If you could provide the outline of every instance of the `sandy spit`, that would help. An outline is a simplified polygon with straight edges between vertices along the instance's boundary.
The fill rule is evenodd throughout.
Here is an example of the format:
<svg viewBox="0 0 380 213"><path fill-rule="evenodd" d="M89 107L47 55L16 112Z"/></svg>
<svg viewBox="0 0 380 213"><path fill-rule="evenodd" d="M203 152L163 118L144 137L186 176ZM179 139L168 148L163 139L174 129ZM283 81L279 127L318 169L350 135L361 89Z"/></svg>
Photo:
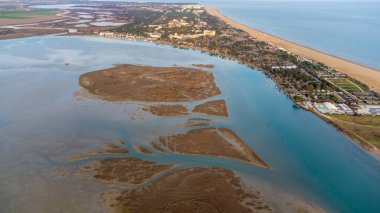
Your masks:
<svg viewBox="0 0 380 213"><path fill-rule="evenodd" d="M360 81L368 86L372 90L380 93L380 70L372 69L346 60L338 57L334 56L300 45L269 34L263 32L249 27L233 20L225 16L220 12L217 9L207 6L205 8L208 13L221 19L225 22L233 27L240 29L247 32L252 36L260 40L268 42L278 46L290 52L325 64L330 67L335 68L336 70L346 74L351 77Z"/></svg>

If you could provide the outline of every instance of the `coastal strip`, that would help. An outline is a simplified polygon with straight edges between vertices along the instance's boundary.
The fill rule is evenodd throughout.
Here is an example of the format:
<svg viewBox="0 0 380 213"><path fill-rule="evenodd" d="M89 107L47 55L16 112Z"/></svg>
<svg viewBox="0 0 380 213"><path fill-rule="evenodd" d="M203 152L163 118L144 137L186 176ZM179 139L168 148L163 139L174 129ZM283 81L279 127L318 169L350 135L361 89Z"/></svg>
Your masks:
<svg viewBox="0 0 380 213"><path fill-rule="evenodd" d="M231 26L237 28L246 32L251 36L263 41L271 43L280 47L290 52L325 64L345 74L366 84L370 89L380 93L380 71L363 66L343 59L338 57L334 56L297 44L272 35L263 32L252 28L240 23L239 23L224 15L216 9L209 6L205 6L205 10L211 15L215 16L219 18Z"/></svg>

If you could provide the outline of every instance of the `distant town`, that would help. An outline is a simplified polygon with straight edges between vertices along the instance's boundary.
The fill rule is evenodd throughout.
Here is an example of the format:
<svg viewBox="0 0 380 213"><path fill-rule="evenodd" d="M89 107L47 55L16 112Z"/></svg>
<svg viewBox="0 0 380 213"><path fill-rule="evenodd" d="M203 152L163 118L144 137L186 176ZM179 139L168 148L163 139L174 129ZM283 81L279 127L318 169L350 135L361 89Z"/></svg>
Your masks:
<svg viewBox="0 0 380 213"><path fill-rule="evenodd" d="M297 104L306 109L313 110L323 114L343 114L352 115L356 114L369 115L380 115L380 98L378 94L369 90L367 86L355 80L320 63L301 57L292 54L283 49L269 43L257 40L246 33L230 26L205 12L204 8L200 5L156 4L150 4L139 8L127 7L121 15L123 19L130 20L127 24L111 30L96 32L92 32L104 37L124 39L153 41L159 43L168 44L183 48L189 48L198 49L218 56L236 60L262 71L278 83L279 88L291 97Z"/></svg>

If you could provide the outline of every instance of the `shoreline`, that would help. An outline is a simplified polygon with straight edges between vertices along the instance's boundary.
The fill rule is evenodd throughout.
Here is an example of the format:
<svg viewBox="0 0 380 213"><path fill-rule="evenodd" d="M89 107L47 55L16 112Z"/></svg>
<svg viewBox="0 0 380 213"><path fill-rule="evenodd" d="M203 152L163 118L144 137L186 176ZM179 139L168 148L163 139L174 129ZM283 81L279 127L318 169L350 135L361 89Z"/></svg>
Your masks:
<svg viewBox="0 0 380 213"><path fill-rule="evenodd" d="M265 42L271 43L279 47L284 47L284 45L272 42L270 39L274 39L290 45L308 50L312 53L313 51L321 55L329 57L333 59L331 62L332 63L336 62L334 60L341 61L345 62L345 63L369 69L379 75L379 77L370 77L372 80L380 82L380 72L371 69L345 60L341 58L337 57L315 50L311 49L283 39L276 36L271 35L258 30L253 29L247 26L234 21L220 13L217 9L207 6L203 6L210 15L220 18L224 22L230 25L235 28L242 30L248 33L249 35ZM375 147L371 144L365 140L359 139L353 136L340 127L333 121L329 119L323 115L321 115L313 110L307 110L312 112L335 128L338 131L342 133L349 138L354 142L358 144L365 150L369 152L374 154L376 157L380 157L380 150ZM312 57L291 51L289 49L285 49L288 51L307 58L327 64L326 63ZM262 72L275 82L279 86L279 83L267 72L256 67L252 67L255 69ZM195 50L201 51L205 51L211 53L215 53L215 52L202 48L184 46L184 47ZM156 40L150 42L163 45L176 46L169 42L161 42ZM354 76L352 76L344 72L342 72L357 80L361 81L369 86L367 82ZM73 35L66 34L63 36L93 36L93 34ZM279 87L279 89L292 99L294 103L299 105L296 101L291 98L292 97ZM230 59L239 62L239 60L235 58L228 58ZM264 40L259 36L264 36L268 38ZM31 35L25 37L32 37L37 35ZM375 85L379 87L380 91L380 83ZM327 65L334 68L337 68L333 66ZM246 64L250 67L252 65ZM374 89L371 86L370 89ZM379 90L374 90L377 92Z"/></svg>
<svg viewBox="0 0 380 213"><path fill-rule="evenodd" d="M351 140L364 150L371 154L373 154L376 158L380 160L380 150L375 146L361 137L355 134L356 133L351 133L347 131L341 127L330 117L319 112L314 109L309 110L304 108L302 109L309 111L314 114L325 122L330 125L343 135Z"/></svg>
<svg viewBox="0 0 380 213"><path fill-rule="evenodd" d="M342 128L337 125L333 120L331 120L326 116L320 113L313 109L311 110L305 108L294 100L285 90L283 90L279 83L271 76L271 74L265 71L255 67L252 67L248 64L242 63L253 69L263 73L266 77L274 81L275 84L277 89L284 94L293 101L293 103L299 106L303 109L312 113L320 118L325 122L330 125L334 128L339 132L361 147L364 150L373 155L380 160L380 149L377 148L373 145L365 140L358 139L358 138L353 136L348 132ZM134 41L151 42L155 44L171 46L171 47L175 47L176 46L168 42L151 41L143 40L128 40L130 41ZM213 52L205 49L195 47L191 47L181 46L192 50L199 51L204 51L208 53L212 53ZM232 60L238 63L241 63L238 59L230 58L227 59ZM91 36L98 37L100 36L88 35L73 35L76 36ZM127 40L129 39L111 38L114 39L123 40ZM99 37L102 38L104 37Z"/></svg>
<svg viewBox="0 0 380 213"><path fill-rule="evenodd" d="M266 42L271 43L288 51L297 55L299 55L312 60L326 64L328 66L333 68L342 73L346 74L351 77L365 84L372 90L380 94L380 70L378 70L354 63L342 58L335 56L297 44L295 43L250 27L233 20L230 18L224 15L218 10L212 7L208 6L204 6L206 12L213 16L220 18L223 21L233 27L242 30L246 32L253 37Z"/></svg>

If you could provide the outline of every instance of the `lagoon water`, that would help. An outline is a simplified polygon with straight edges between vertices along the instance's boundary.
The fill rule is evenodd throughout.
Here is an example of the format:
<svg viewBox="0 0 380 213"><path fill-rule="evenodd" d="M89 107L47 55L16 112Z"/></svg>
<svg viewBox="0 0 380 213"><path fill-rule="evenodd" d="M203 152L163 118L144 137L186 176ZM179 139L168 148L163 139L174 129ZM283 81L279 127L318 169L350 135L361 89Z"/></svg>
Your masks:
<svg viewBox="0 0 380 213"><path fill-rule="evenodd" d="M232 61L225 60L196 51L177 49L145 42L122 41L91 37L66 37L44 36L0 41L0 151L0 212L49 212L62 209L72 212L99 212L98 194L115 186L108 186L81 178L73 174L62 177L55 172L60 169L70 170L93 159L76 162L71 162L66 159L75 155L80 150L96 150L103 141L124 140L130 152L126 155L166 163L176 163L181 168L196 166L219 166L228 168L238 173L245 181L263 192L266 197L274 202L287 202L284 198L296 200L319 206L330 212L380 212L380 161L310 112L292 107L293 102L276 89L275 84L262 73ZM90 99L80 95L82 90L78 84L78 77L83 73L123 63L163 66L179 65L188 66L194 63L215 64L213 71L222 95L210 99L226 99L230 115L228 119L196 115L174 117L160 117L137 112L138 102L110 102ZM134 151L133 144L143 144L147 146L159 136L187 130L183 125L189 117L213 118L212 126L232 128L274 169L268 170L240 161L224 158L156 153L150 157ZM195 103L183 103L190 107Z"/></svg>

